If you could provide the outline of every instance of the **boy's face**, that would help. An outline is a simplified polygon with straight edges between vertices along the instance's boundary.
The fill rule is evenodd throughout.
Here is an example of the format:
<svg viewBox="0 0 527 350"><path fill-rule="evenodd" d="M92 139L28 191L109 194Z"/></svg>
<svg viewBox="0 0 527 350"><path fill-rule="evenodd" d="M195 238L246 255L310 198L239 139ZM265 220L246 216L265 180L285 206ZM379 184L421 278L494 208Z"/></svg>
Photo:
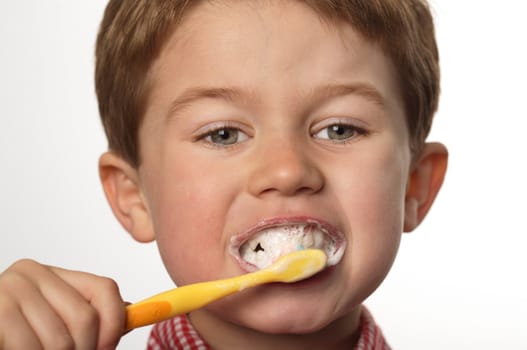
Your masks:
<svg viewBox="0 0 527 350"><path fill-rule="evenodd" d="M140 136L141 165L136 176L166 268L178 285L240 275L251 269L239 255L241 241L256 237L259 231L268 230L268 237L261 239L268 246L256 248L256 241L245 244L250 255L277 250L277 246L295 246L300 238L296 235L283 235L284 227L308 225L306 240L339 241L334 249L344 249L344 254L337 264L315 279L292 285L273 284L245 291L210 306L206 312L246 326L268 332L305 332L320 328L354 309L377 287L387 273L395 257L404 223L405 197L411 162L407 127L394 69L380 48L366 41L349 25L324 22L310 9L296 2L205 2L193 9L168 41L151 71L152 90Z"/></svg>

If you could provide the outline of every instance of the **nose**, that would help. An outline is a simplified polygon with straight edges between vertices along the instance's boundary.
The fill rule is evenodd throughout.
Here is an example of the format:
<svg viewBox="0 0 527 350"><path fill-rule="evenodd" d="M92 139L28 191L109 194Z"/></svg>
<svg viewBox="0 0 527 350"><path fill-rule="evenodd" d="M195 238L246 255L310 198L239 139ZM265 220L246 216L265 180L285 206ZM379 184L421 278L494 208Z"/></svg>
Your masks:
<svg viewBox="0 0 527 350"><path fill-rule="evenodd" d="M299 145L289 141L283 142L278 141L260 148L255 157L254 166L251 170L249 176L248 191L254 196L268 195L273 193L282 196L292 196L302 194L312 194L320 191L324 185L324 178L322 173L310 155Z"/></svg>

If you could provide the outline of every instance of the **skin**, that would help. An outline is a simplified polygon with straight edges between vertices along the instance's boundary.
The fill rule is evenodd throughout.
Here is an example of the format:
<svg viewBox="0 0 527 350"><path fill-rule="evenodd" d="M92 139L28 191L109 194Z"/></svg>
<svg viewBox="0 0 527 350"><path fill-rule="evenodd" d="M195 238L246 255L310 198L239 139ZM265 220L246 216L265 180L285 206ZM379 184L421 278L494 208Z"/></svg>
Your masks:
<svg viewBox="0 0 527 350"><path fill-rule="evenodd" d="M141 164L136 170L114 153L105 153L100 160L100 174L105 193L116 217L138 242L156 241L167 270L177 285L240 275L246 272L229 252L231 238L253 229L264 221L320 220L346 236L347 249L341 262L315 279L299 284L284 285L274 284L247 290L190 314L191 321L206 340L216 349L321 348L342 349L357 341L361 302L378 287L393 263L403 231L412 231L424 218L440 187L446 170L447 151L441 144L426 144L421 154L412 157L409 148L409 134L394 67L378 47L364 40L348 24L323 22L312 10L297 2L268 1L238 2L205 2L193 8L167 42L150 72L152 90L139 136ZM54 336L61 336L80 349L115 345L124 329L124 307L115 283L101 277L46 266L23 260L0 275L0 321L0 349L12 349L17 344L5 334L13 334L29 348L48 347ZM67 312L74 305L85 305L90 320L79 320ZM44 305L37 314L30 305Z"/></svg>
<svg viewBox="0 0 527 350"><path fill-rule="evenodd" d="M0 350L21 349L115 349L124 331L125 309L116 283L110 279L83 272L74 271L43 265L31 260L25 259L15 263L0 275Z"/></svg>

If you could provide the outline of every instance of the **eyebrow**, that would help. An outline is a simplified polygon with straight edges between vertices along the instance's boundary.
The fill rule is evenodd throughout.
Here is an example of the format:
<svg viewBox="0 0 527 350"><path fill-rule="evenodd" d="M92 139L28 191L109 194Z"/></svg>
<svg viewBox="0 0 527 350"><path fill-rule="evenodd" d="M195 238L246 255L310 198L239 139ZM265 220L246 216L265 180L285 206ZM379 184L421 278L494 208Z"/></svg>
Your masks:
<svg viewBox="0 0 527 350"><path fill-rule="evenodd" d="M187 106L196 101L202 99L215 99L229 101L237 101L252 100L256 99L255 94L251 92L247 93L241 89L233 87L193 87L186 90L171 103L167 114L169 119L176 115ZM326 100L335 97L350 95L359 95L384 108L385 104L385 100L381 93L372 85L365 83L354 83L350 84L331 84L319 86L308 93L308 100L317 102Z"/></svg>
<svg viewBox="0 0 527 350"><path fill-rule="evenodd" d="M168 112L168 117L170 118L195 101L202 99L215 99L229 101L247 100L249 96L240 89L227 87L193 87L186 90L171 103Z"/></svg>
<svg viewBox="0 0 527 350"><path fill-rule="evenodd" d="M383 108L385 107L385 99L379 90L374 87L374 86L367 83L353 83L349 84L330 84L317 87L310 93L310 97L315 100L322 101L335 97L350 95L358 95L363 97Z"/></svg>

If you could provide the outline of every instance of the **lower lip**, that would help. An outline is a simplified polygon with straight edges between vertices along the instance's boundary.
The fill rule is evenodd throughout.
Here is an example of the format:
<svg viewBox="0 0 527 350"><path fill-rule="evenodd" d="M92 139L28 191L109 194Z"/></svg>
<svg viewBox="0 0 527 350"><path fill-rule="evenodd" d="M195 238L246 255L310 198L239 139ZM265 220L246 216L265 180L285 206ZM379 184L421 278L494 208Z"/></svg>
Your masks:
<svg viewBox="0 0 527 350"><path fill-rule="evenodd" d="M281 288L290 289L303 289L312 288L318 285L324 284L331 276L334 272L338 265L332 266L326 268L322 271L318 273L313 276L297 282L287 283L280 282L276 282L268 284L268 286L276 286Z"/></svg>

